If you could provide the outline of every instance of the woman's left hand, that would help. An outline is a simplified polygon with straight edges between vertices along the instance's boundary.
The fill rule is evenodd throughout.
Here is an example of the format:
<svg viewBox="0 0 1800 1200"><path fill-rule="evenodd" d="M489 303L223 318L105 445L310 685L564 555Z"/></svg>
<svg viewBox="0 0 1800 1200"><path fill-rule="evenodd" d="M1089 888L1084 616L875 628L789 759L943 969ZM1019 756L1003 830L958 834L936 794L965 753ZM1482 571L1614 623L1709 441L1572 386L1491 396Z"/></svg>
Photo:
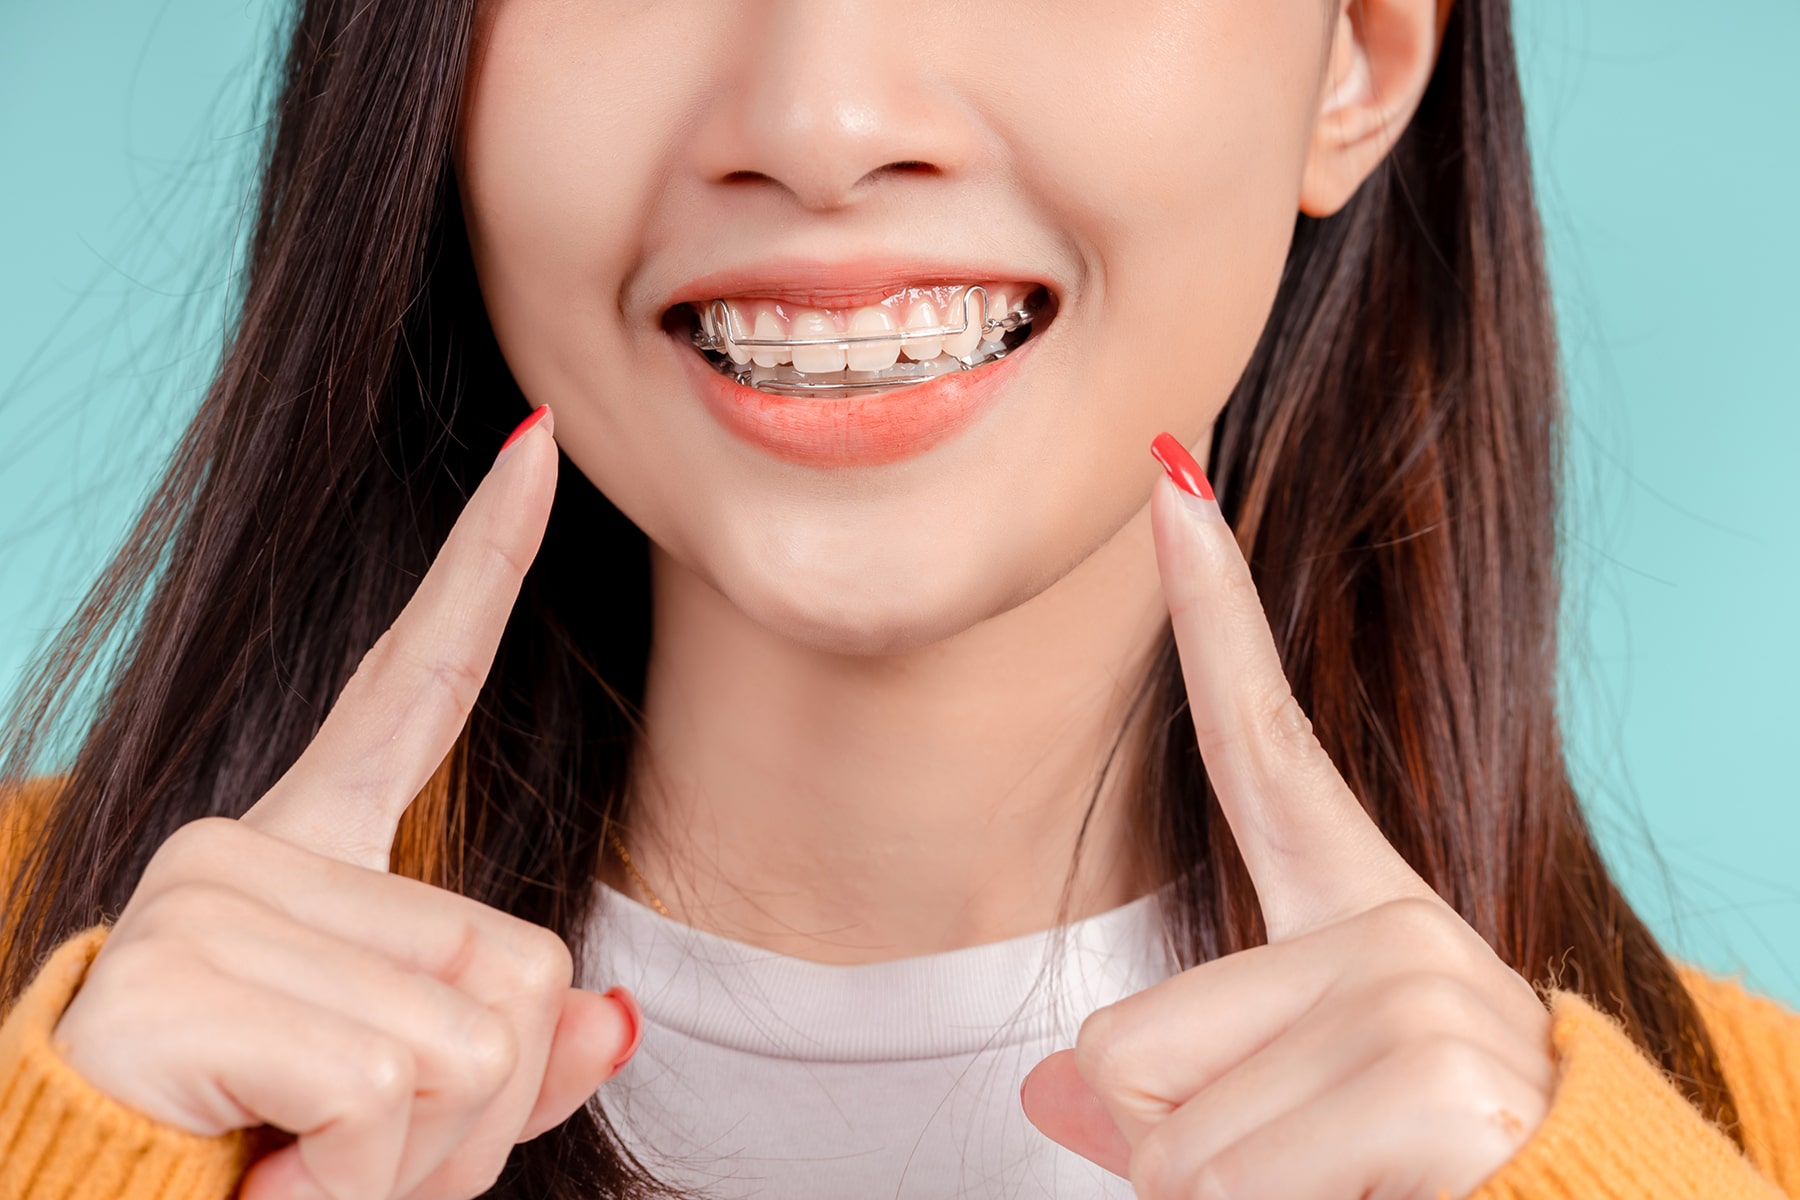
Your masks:
<svg viewBox="0 0 1800 1200"><path fill-rule="evenodd" d="M1269 943L1207 963L1092 1014L1072 1050L1050 1056L1028 1076L1022 1094L1026 1114L1050 1138L1129 1179L1141 1198L1279 1197L1285 1200L1431 1200L1467 1196L1509 1159L1544 1119L1555 1083L1548 1011L1536 993L1407 864L1386 840L1333 766L1290 691L1246 562L1194 462L1165 435L1156 450L1200 495L1159 480L1151 507L1157 554L1202 756L1256 890Z"/></svg>

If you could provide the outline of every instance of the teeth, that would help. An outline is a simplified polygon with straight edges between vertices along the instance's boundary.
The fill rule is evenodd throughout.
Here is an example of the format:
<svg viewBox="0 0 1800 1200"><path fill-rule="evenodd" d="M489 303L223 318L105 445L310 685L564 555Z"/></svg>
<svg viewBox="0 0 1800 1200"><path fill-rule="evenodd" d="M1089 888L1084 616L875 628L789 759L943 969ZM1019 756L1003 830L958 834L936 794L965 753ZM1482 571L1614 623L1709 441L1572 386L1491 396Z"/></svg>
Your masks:
<svg viewBox="0 0 1800 1200"><path fill-rule="evenodd" d="M1002 319L1011 311L1011 299L1004 290L990 291L988 314L996 320ZM998 327L983 334L981 341L988 343L1000 343L1004 336L1004 331Z"/></svg>
<svg viewBox="0 0 1800 1200"><path fill-rule="evenodd" d="M772 309L766 306L759 306L751 335L755 340L780 339L789 336L784 324ZM752 359L756 366L769 367L790 362L791 350L786 347L758 347L753 348Z"/></svg>
<svg viewBox="0 0 1800 1200"><path fill-rule="evenodd" d="M901 342L897 338L851 344L847 349L847 368L854 371L879 371L895 366L901 350ZM899 325L892 313L883 307L867 306L856 309L850 318L848 332L852 334L866 334L898 331Z"/></svg>
<svg viewBox="0 0 1800 1200"><path fill-rule="evenodd" d="M815 389L821 386L916 382L980 365L1006 353L1006 329L986 327L1008 320L1033 289L985 283L964 285L940 284L902 288L879 303L844 309L797 308L784 301L752 297L715 300L699 306L695 343L714 356L714 367L743 383L778 391L785 385ZM926 330L961 326L961 332L920 336ZM801 345L794 343L817 339L825 344ZM777 345L746 345L742 342L773 342ZM973 293L979 285L986 299Z"/></svg>
<svg viewBox="0 0 1800 1200"><path fill-rule="evenodd" d="M792 364L795 370L808 374L838 372L845 370L847 361L846 348L840 345L797 345L792 348ZM790 336L796 339L835 336L840 333L827 313L817 309L804 309L794 315Z"/></svg>
<svg viewBox="0 0 1800 1200"><path fill-rule="evenodd" d="M981 339L982 309L981 300L972 289L964 289L951 308L951 312L959 308L963 315L964 332L945 336L941 352L959 359L966 358L975 351ZM955 324L952 320L947 319L945 324Z"/></svg>
<svg viewBox="0 0 1800 1200"><path fill-rule="evenodd" d="M944 337L940 335L934 337L909 339L902 345L902 352L912 361L927 361L938 357L943 353ZM904 328L908 330L922 330L939 326L941 322L936 306L928 299L920 298L912 307L906 318Z"/></svg>
<svg viewBox="0 0 1800 1200"><path fill-rule="evenodd" d="M751 349L740 345L727 336L725 345L727 353L731 361L739 365L747 365L751 363L753 355ZM734 307L731 312L730 327L743 331L742 314ZM721 330L721 334L728 334L728 330Z"/></svg>

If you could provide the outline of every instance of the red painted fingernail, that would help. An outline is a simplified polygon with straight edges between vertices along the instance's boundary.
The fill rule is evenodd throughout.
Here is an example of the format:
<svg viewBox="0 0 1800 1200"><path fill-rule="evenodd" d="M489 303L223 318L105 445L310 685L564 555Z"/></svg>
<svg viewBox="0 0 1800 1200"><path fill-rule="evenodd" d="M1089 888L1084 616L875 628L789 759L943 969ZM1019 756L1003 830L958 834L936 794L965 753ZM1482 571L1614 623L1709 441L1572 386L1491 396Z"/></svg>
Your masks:
<svg viewBox="0 0 1800 1200"><path fill-rule="evenodd" d="M1151 453L1161 464L1172 481L1186 493L1204 500L1214 500L1214 493L1202 469L1186 448L1171 434L1165 432L1159 434L1151 443Z"/></svg>
<svg viewBox="0 0 1800 1200"><path fill-rule="evenodd" d="M631 1039L625 1049L616 1060L613 1066L613 1074L617 1074L633 1057L642 1039L644 1020L641 1008L632 993L624 987L614 987L602 994L613 999L626 1009L632 1029Z"/></svg>
<svg viewBox="0 0 1800 1200"><path fill-rule="evenodd" d="M514 430L503 443L496 456L496 460L531 430L541 423L549 422L552 430L551 409L547 404L533 410Z"/></svg>

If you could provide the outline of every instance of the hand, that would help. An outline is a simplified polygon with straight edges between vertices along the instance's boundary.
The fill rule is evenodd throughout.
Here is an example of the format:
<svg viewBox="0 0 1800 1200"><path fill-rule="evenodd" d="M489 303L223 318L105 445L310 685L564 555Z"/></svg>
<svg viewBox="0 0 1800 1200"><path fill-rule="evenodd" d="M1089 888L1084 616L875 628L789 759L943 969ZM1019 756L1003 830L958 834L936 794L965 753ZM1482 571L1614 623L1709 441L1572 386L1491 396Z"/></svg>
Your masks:
<svg viewBox="0 0 1800 1200"><path fill-rule="evenodd" d="M454 744L481 686L552 505L557 459L547 410L509 447L471 499L411 602L361 663L308 749L240 821L209 819L188 824L160 846L54 1035L67 1062L96 1088L157 1121L205 1135L267 1124L298 1138L253 1166L242 1189L245 1200L473 1197L492 1184L513 1145L553 1127L579 1108L632 1052L640 1019L629 993L595 994L571 987L571 954L557 935L447 891L385 873L398 820Z"/></svg>
<svg viewBox="0 0 1800 1200"><path fill-rule="evenodd" d="M1246 562L1191 458L1171 439L1158 439L1157 454L1196 481L1197 496L1159 479L1151 508L1157 554L1202 757L1258 895L1269 944L1199 966L1096 1013L1081 1027L1075 1048L1049 1057L1028 1076L1022 1096L1028 1117L1048 1136L1131 1181L1140 1198L1280 1197L1284 1200L1431 1200L1468 1194L1507 1161L1545 1117L1554 1087L1549 1014L1538 996L1401 858L1366 814L1319 744L1287 683Z"/></svg>

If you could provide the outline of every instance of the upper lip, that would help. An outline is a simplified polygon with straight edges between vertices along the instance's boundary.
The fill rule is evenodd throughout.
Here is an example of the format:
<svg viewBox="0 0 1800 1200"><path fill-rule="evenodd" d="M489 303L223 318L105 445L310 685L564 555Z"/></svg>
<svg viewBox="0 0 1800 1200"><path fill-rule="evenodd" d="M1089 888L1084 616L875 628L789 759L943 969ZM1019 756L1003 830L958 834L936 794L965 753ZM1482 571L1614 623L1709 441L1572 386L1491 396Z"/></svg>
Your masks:
<svg viewBox="0 0 1800 1200"><path fill-rule="evenodd" d="M1028 282L1057 289L1030 271L994 263L953 262L909 257L872 257L854 260L780 259L723 269L683 283L665 297L658 311L665 313L682 303L703 303L716 298L751 297L819 307L849 307L876 303L904 287L985 282Z"/></svg>

